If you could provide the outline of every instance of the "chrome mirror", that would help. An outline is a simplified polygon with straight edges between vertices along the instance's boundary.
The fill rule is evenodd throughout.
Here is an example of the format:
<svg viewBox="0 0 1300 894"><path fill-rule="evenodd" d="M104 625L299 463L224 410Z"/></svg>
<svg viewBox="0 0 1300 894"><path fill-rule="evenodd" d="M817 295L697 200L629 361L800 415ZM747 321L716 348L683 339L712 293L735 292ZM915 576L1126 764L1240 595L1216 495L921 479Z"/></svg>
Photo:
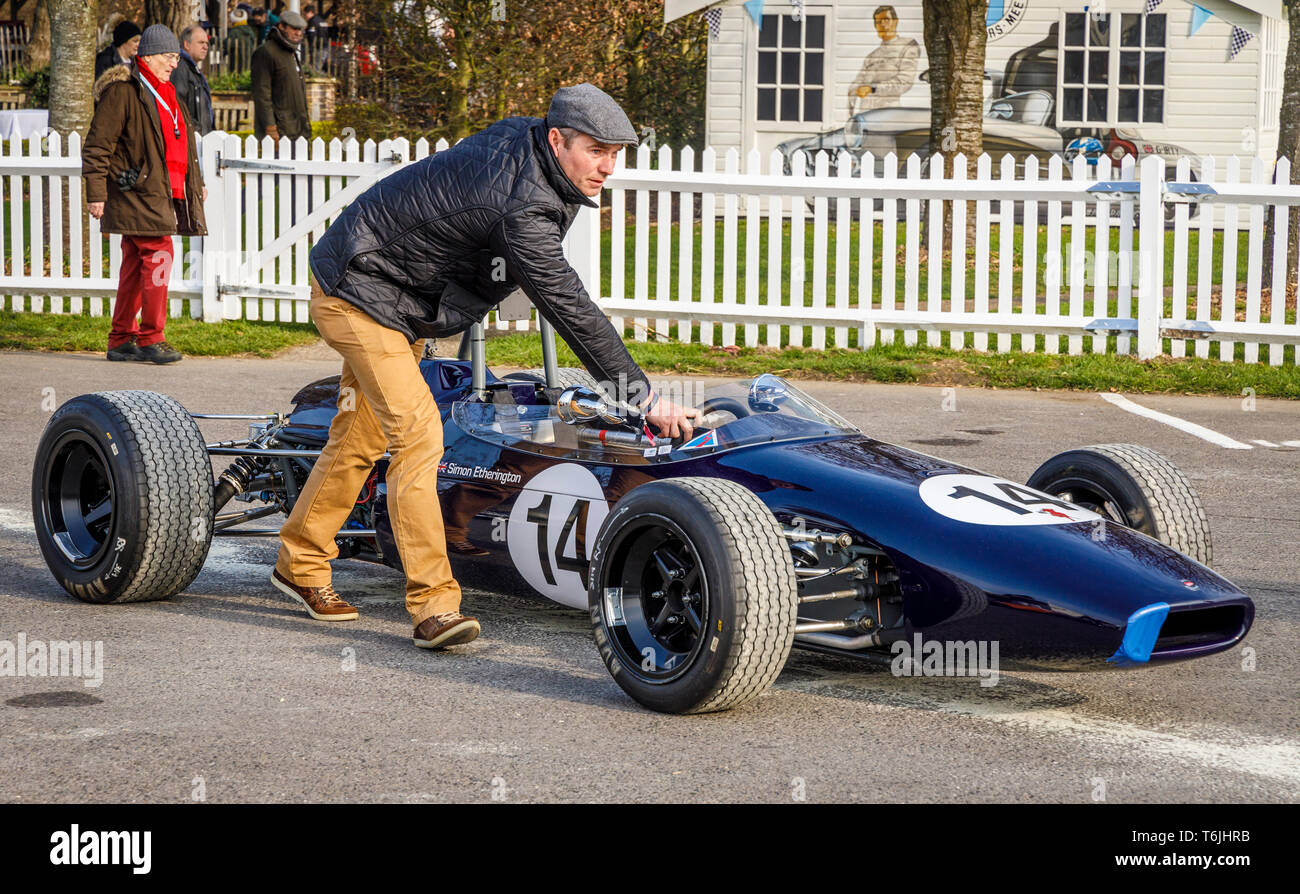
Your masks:
<svg viewBox="0 0 1300 894"><path fill-rule="evenodd" d="M770 374L764 374L755 378L751 385L748 396L748 403L752 409L761 412L777 412L781 404L785 402L789 395L785 382L780 377Z"/></svg>
<svg viewBox="0 0 1300 894"><path fill-rule="evenodd" d="M597 391L583 386L573 386L563 390L556 403L557 414L563 422L570 424L599 421L612 425L626 425L626 419L613 411Z"/></svg>

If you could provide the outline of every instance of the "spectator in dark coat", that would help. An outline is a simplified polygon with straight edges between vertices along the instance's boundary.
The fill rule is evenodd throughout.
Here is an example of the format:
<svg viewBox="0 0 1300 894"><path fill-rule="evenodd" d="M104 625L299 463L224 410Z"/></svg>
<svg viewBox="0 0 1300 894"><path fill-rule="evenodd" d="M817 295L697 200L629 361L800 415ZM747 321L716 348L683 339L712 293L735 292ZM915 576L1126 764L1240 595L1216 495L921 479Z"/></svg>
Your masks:
<svg viewBox="0 0 1300 894"><path fill-rule="evenodd" d="M189 112L196 132L202 136L215 128L210 86L205 77L198 69L198 63L203 62L208 54L210 39L205 29L198 25L191 25L182 30L180 38L181 49L180 60L170 79L176 90L177 97Z"/></svg>
<svg viewBox="0 0 1300 894"><path fill-rule="evenodd" d="M284 135L292 139L311 137L311 124L308 112L305 85L301 72L299 50L307 23L298 13L286 11L277 26L253 55L251 70L252 90L255 110L254 133L258 140L268 135L277 140Z"/></svg>
<svg viewBox="0 0 1300 894"><path fill-rule="evenodd" d="M112 43L97 55L95 61L95 78L97 79L113 65L129 65L135 54L140 41L141 29L131 21L123 20L114 29Z"/></svg>

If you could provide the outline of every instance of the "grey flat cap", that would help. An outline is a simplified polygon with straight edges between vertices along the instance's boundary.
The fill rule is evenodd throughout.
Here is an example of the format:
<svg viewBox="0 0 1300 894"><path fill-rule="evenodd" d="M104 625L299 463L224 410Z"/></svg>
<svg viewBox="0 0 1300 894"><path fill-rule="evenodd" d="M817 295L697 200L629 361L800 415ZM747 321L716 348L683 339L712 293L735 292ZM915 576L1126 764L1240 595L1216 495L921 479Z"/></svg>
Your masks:
<svg viewBox="0 0 1300 894"><path fill-rule="evenodd" d="M603 143L631 145L638 145L637 134L626 114L612 97L590 83L576 85L559 89L553 97L546 115L546 122L549 127L571 127Z"/></svg>
<svg viewBox="0 0 1300 894"><path fill-rule="evenodd" d="M280 14L279 21L288 27L299 29L305 29L308 23L303 16L296 12L290 10L286 10Z"/></svg>
<svg viewBox="0 0 1300 894"><path fill-rule="evenodd" d="M143 33L137 49L137 55L142 56L170 53L180 53L180 45L176 35L164 24L153 24L146 28Z"/></svg>

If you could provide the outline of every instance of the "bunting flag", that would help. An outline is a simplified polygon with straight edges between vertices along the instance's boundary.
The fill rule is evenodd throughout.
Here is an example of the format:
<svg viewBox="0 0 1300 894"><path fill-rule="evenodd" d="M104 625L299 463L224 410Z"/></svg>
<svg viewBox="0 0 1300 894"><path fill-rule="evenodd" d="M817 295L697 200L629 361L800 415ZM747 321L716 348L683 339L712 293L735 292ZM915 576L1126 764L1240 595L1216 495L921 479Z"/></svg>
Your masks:
<svg viewBox="0 0 1300 894"><path fill-rule="evenodd" d="M755 25L761 27L764 3L764 0L745 0L744 7L749 14Z"/></svg>
<svg viewBox="0 0 1300 894"><path fill-rule="evenodd" d="M1245 46L1254 36L1253 34L1240 27L1234 25L1231 37L1230 46L1229 61L1231 61Z"/></svg>
<svg viewBox="0 0 1300 894"><path fill-rule="evenodd" d="M1160 5L1163 0L1146 0L1145 7L1145 13L1150 14Z"/></svg>
<svg viewBox="0 0 1300 894"><path fill-rule="evenodd" d="M1210 11L1194 3L1188 37L1194 36L1197 32L1213 15Z"/></svg>
<svg viewBox="0 0 1300 894"><path fill-rule="evenodd" d="M714 40L718 40L720 36L723 10L718 7L713 7L705 10L704 15L708 23L710 39Z"/></svg>

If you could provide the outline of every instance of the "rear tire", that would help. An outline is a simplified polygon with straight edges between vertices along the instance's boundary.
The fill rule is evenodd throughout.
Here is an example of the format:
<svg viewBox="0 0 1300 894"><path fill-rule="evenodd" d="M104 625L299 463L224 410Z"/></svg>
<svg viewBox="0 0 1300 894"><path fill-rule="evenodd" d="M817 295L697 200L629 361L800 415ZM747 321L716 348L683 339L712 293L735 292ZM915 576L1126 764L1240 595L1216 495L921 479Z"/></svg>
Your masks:
<svg viewBox="0 0 1300 894"><path fill-rule="evenodd" d="M681 478L642 484L619 501L602 527L592 559L589 580L589 605L595 640L605 665L621 688L642 705L664 713L685 714L727 710L755 698L769 687L785 665L793 641L798 607L797 583L788 547L774 516L755 495L735 482L702 478Z"/></svg>
<svg viewBox="0 0 1300 894"><path fill-rule="evenodd" d="M1207 566L1211 564L1212 546L1208 518L1196 492L1182 472L1162 454L1143 446L1128 444L1090 446L1065 452L1048 460L1029 478L1028 486L1055 496L1066 498L1161 541Z"/></svg>
<svg viewBox="0 0 1300 894"><path fill-rule="evenodd" d="M598 390L597 383L593 376L583 368L557 368L557 384L561 389L573 386L582 386ZM509 381L526 381L546 384L545 369L531 369L519 372L507 374L503 379Z"/></svg>
<svg viewBox="0 0 1300 894"><path fill-rule="evenodd" d="M197 575L207 555L212 536L213 484L210 460L197 425L181 405L166 395L145 391L110 391L77 396L60 407L50 420L37 448L32 487L33 515L40 550L57 581L75 598L98 605L165 599L187 587Z"/></svg>

